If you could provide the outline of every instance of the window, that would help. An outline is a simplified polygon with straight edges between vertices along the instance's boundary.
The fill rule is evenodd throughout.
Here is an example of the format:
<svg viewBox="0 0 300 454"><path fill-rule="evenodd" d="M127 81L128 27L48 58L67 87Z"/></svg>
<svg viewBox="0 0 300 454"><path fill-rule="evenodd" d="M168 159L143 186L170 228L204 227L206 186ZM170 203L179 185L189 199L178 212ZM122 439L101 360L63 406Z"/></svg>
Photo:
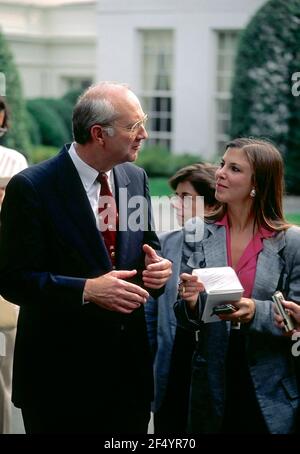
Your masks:
<svg viewBox="0 0 300 454"><path fill-rule="evenodd" d="M218 153L222 154L224 150L226 142L230 139L229 135L230 125L231 93L231 87L234 71L234 64L237 48L237 44L239 32L237 31L222 31L217 33L217 56L216 89L216 148Z"/></svg>
<svg viewBox="0 0 300 454"><path fill-rule="evenodd" d="M141 61L142 91L141 95L145 112L149 115L148 130L149 134L148 145L158 145L169 150L171 149L172 135L172 116L173 102L172 98L173 80L173 32L170 30L141 31Z"/></svg>
<svg viewBox="0 0 300 454"><path fill-rule="evenodd" d="M66 76L62 78L62 83L63 87L62 92L64 93L73 90L80 90L84 91L87 88L93 83L92 78L86 77L68 77Z"/></svg>

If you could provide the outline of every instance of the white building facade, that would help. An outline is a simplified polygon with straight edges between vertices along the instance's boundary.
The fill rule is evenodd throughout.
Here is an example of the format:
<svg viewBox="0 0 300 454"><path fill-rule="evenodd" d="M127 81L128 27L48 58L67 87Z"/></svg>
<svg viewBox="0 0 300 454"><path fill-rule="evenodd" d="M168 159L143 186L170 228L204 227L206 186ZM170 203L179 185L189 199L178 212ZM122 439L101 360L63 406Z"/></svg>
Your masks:
<svg viewBox="0 0 300 454"><path fill-rule="evenodd" d="M97 40L96 25L96 1L80 0L69 2L65 0L0 0L0 27L9 44L20 73L24 93L27 98L42 97L59 97L69 89L83 87L90 84L95 80L96 72L96 44Z"/></svg>
<svg viewBox="0 0 300 454"><path fill-rule="evenodd" d="M238 34L245 26L251 17L267 0L0 0L0 25L9 43L20 71L26 98L40 97L59 97L72 88L84 87L98 80L116 80L129 83L142 99L144 110L151 116L148 126L149 136L148 144L166 147L174 153L193 153L204 158L210 158L221 152L228 137L230 102L230 92Z"/></svg>
<svg viewBox="0 0 300 454"><path fill-rule="evenodd" d="M97 21L98 44L97 59L97 78L128 82L142 98L144 110L150 115L150 123L148 127L150 142L169 148L174 153L192 152L207 159L223 151L223 147L228 138L230 99L230 88L238 33L247 23L252 15L264 4L266 0L102 0L98 0Z"/></svg>

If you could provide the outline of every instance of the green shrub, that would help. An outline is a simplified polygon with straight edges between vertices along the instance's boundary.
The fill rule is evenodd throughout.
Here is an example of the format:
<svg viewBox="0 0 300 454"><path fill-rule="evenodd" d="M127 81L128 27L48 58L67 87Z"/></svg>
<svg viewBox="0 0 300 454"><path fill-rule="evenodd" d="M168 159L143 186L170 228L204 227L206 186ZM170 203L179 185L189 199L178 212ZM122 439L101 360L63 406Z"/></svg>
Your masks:
<svg viewBox="0 0 300 454"><path fill-rule="evenodd" d="M36 146L32 147L30 155L32 164L36 164L40 162L48 159L54 156L59 152L59 148L49 146L45 146L41 145L40 146Z"/></svg>
<svg viewBox="0 0 300 454"><path fill-rule="evenodd" d="M26 113L26 122L27 128L29 135L31 144L34 145L39 145L41 142L41 135L40 131L39 126L36 121L32 114L27 110Z"/></svg>
<svg viewBox="0 0 300 454"><path fill-rule="evenodd" d="M65 94L62 99L67 102L71 104L74 107L79 97L84 91L84 89L74 89L65 93Z"/></svg>
<svg viewBox="0 0 300 454"><path fill-rule="evenodd" d="M151 196L162 196L169 195L173 192L168 183L168 178L164 177L157 177L155 178L150 178L149 181L149 187Z"/></svg>
<svg viewBox="0 0 300 454"><path fill-rule="evenodd" d="M297 213L295 214L290 214L290 213L286 215L286 218L290 223L295 224L300 226L300 216L299 212L297 215Z"/></svg>
<svg viewBox="0 0 300 454"><path fill-rule="evenodd" d="M56 113L57 114L59 119L63 122L68 132L68 137L67 141L72 141L72 120L73 104L69 101L67 99L47 98L46 97L45 102L46 102L48 107L52 108Z"/></svg>
<svg viewBox="0 0 300 454"><path fill-rule="evenodd" d="M286 182L288 191L300 194L299 176L300 166L299 152L300 148L300 108L299 97L293 96L291 91L292 85L291 78L293 73L300 70L300 0L269 0L255 15L240 36L232 90L231 137L246 136L253 136L271 139L278 147L283 154L286 165Z"/></svg>
<svg viewBox="0 0 300 454"><path fill-rule="evenodd" d="M38 125L40 131L42 144L52 146L61 147L64 143L69 141L69 135L66 127L63 121L57 114L53 108L48 105L47 100L40 98L29 100L27 102L27 108L34 118Z"/></svg>
<svg viewBox="0 0 300 454"><path fill-rule="evenodd" d="M13 148L25 154L27 154L30 148L29 137L26 126L26 112L19 75L11 52L3 34L0 31L0 72L4 74L6 84L6 93L5 100L7 102L10 112L10 128L1 141L4 145Z"/></svg>
<svg viewBox="0 0 300 454"><path fill-rule="evenodd" d="M190 164L197 162L201 162L203 160L197 155L182 154L178 155L172 154L167 150L157 146L151 147L145 147L140 153L136 162L136 164L143 168L147 173L151 177L169 177L175 173L179 169Z"/></svg>
<svg viewBox="0 0 300 454"><path fill-rule="evenodd" d="M197 162L204 162L204 160L198 155L193 155L185 153L186 154L172 155L172 164L171 171L172 169L170 176L174 174L175 172L181 168L189 165L194 164Z"/></svg>
<svg viewBox="0 0 300 454"><path fill-rule="evenodd" d="M60 147L63 143L72 141L72 114L74 105L82 90L72 90L63 97L61 98L35 98L27 101L27 126L32 144L35 145L41 144Z"/></svg>

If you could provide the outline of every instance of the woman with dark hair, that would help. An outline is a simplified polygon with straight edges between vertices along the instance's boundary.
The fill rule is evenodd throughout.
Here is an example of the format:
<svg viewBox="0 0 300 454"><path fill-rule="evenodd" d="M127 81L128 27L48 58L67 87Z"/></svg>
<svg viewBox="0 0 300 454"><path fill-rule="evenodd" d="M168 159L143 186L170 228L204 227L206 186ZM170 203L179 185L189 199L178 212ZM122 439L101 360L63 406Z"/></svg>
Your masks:
<svg viewBox="0 0 300 454"><path fill-rule="evenodd" d="M0 434L6 434L11 432L11 396L12 374L12 366L18 311L18 307L4 300L0 294ZM17 151L0 145L0 211L4 195L6 186L11 177L28 166L25 157ZM9 126L8 119L8 109L4 100L0 96L0 138L5 134Z"/></svg>
<svg viewBox="0 0 300 454"><path fill-rule="evenodd" d="M166 285L164 294L156 299L150 298L145 307L149 338L154 357L154 370L155 396L153 404L155 433L186 433L191 372L191 361L196 342L194 330L188 330L177 323L173 308L177 295L177 286L180 273L186 271L186 259L185 250L182 246L182 229L162 234L160 238L162 256L166 257L174 262L172 275ZM203 164L197 163L178 170L176 174L170 178L169 183L176 195L172 198L172 203L175 208L179 225L183 226L186 221L194 216L208 214L215 206L217 202L214 197L215 189L215 172L217 167L210 164ZM200 213L202 206L202 201L198 203L203 196L204 200L204 213Z"/></svg>
<svg viewBox="0 0 300 454"><path fill-rule="evenodd" d="M193 359L190 418L189 431L201 433L268 433L281 434L296 432L296 415L299 410L299 390L296 377L295 360L291 353L291 342L274 323L272 296L276 290L280 290L286 298L300 305L300 229L287 223L284 217L282 205L283 187L283 163L281 155L274 145L264 140L241 138L229 142L219 168L216 173L216 198L222 205L206 219L203 239L194 243L190 248L188 264L190 269L229 266L234 268L244 289L244 296L238 301L233 301L236 311L230 314L219 316L221 322L204 324L201 319L205 303L204 287L195 276L185 273L180 276L184 283L179 299L176 304L176 313L179 318L200 330L196 353Z"/></svg>
<svg viewBox="0 0 300 454"><path fill-rule="evenodd" d="M25 158L22 154L15 150L5 147L0 144L0 209L5 192L5 188L10 178L15 174L27 167L27 162ZM3 98L0 97L0 140L7 131L9 127L9 114L7 105Z"/></svg>

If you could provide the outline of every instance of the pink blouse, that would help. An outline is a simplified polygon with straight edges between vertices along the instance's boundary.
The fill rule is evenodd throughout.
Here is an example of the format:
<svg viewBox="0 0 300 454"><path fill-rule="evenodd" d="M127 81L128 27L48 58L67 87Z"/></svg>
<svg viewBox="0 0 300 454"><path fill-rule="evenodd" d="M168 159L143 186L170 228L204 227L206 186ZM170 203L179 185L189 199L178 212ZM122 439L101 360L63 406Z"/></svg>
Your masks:
<svg viewBox="0 0 300 454"><path fill-rule="evenodd" d="M234 268L244 289L244 292L243 296L247 298L251 298L255 279L257 261L259 253L263 250L263 239L272 237L275 233L264 228L261 228L250 241L244 251L237 264ZM231 247L230 231L227 213L221 220L216 222L216 225L223 225L226 229L226 240L227 256L228 266L232 266Z"/></svg>

